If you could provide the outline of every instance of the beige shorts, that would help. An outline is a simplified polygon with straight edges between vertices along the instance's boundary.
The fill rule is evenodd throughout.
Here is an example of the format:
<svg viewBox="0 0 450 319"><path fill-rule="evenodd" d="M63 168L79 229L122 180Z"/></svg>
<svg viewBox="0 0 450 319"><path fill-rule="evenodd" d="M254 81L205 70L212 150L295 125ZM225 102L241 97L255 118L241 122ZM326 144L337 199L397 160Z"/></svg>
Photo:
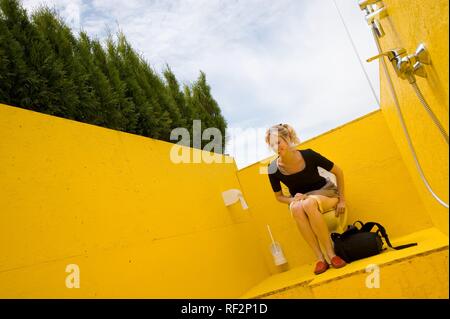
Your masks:
<svg viewBox="0 0 450 319"><path fill-rule="evenodd" d="M320 189L311 191L304 194L305 195L309 198L313 198L317 201L319 208L319 209L322 214L325 213L323 209L322 204L318 196L313 196L316 195L320 195L329 197L334 198L338 198L339 196L338 190L336 185L328 178L327 179L327 183L321 188ZM291 204L295 202L291 202L288 206L288 208L290 212L292 217L293 217L291 208ZM335 208L333 208L329 210L333 210Z"/></svg>

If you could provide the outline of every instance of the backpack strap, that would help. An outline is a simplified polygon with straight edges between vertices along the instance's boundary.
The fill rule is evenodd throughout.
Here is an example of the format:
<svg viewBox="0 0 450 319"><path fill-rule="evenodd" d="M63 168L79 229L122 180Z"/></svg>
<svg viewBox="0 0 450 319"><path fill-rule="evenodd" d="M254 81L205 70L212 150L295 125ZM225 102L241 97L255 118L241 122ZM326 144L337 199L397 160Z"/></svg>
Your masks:
<svg viewBox="0 0 450 319"><path fill-rule="evenodd" d="M417 243L412 243L393 247L391 244L385 229L381 224L374 222L368 222L362 226L361 231L370 232L374 226L378 226L378 230L381 235L385 240L389 247L393 248L394 249L399 250L414 246L417 246Z"/></svg>
<svg viewBox="0 0 450 319"><path fill-rule="evenodd" d="M360 227L361 230L364 225L364 223L363 222L358 220L359 221L355 221L353 224L353 226L357 227L356 226L356 224L360 224L361 225L361 229Z"/></svg>

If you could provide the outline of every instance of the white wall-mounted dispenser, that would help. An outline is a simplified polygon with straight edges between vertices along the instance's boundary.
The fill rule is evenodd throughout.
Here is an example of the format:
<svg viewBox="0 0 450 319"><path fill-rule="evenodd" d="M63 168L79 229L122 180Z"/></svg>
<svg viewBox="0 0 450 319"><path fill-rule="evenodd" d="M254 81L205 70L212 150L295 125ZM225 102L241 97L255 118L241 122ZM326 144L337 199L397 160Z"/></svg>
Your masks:
<svg viewBox="0 0 450 319"><path fill-rule="evenodd" d="M237 189L229 189L231 190L224 191L222 194L223 199L225 204L225 206L229 206L235 203L239 200L241 203L243 209L246 210L248 209L248 206L245 200L241 191Z"/></svg>

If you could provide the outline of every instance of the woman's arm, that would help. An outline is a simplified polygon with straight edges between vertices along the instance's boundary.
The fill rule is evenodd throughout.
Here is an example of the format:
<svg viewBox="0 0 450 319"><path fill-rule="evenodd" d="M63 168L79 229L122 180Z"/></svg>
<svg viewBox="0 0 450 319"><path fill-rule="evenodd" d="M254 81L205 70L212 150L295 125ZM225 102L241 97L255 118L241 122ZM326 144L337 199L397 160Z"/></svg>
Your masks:
<svg viewBox="0 0 450 319"><path fill-rule="evenodd" d="M341 202L345 202L344 185L344 178L342 169L340 168L335 164L334 164L332 169L329 171L332 173L336 176L337 186L339 194L339 201Z"/></svg>
<svg viewBox="0 0 450 319"><path fill-rule="evenodd" d="M337 217L345 212L346 207L344 191L344 181L343 172L338 166L334 164L332 170L330 170L336 177L337 186L339 195L339 200L336 207L336 217Z"/></svg>
<svg viewBox="0 0 450 319"><path fill-rule="evenodd" d="M276 198L279 202L284 203L290 204L294 199L293 197L288 197L283 195L281 191L274 193Z"/></svg>

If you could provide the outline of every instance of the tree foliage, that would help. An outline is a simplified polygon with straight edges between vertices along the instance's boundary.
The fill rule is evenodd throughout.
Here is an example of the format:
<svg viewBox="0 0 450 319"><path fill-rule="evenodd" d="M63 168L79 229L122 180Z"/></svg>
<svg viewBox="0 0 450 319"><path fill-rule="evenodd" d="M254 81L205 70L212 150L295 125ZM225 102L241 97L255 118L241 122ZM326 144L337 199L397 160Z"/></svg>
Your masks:
<svg viewBox="0 0 450 319"><path fill-rule="evenodd" d="M134 50L121 31L115 37L110 34L103 45L98 39L92 39L83 31L76 37L56 11L44 6L36 10L29 16L18 0L0 0L0 102L52 115L171 142L170 133L174 128L183 127L192 132L193 120L198 119L202 121L202 129L214 127L219 129L223 137L223 146L227 124L217 103L212 96L210 87L207 82L205 73L201 72L198 79L191 85L184 84L182 88L175 75L167 64L162 76L154 72L147 61Z"/></svg>

